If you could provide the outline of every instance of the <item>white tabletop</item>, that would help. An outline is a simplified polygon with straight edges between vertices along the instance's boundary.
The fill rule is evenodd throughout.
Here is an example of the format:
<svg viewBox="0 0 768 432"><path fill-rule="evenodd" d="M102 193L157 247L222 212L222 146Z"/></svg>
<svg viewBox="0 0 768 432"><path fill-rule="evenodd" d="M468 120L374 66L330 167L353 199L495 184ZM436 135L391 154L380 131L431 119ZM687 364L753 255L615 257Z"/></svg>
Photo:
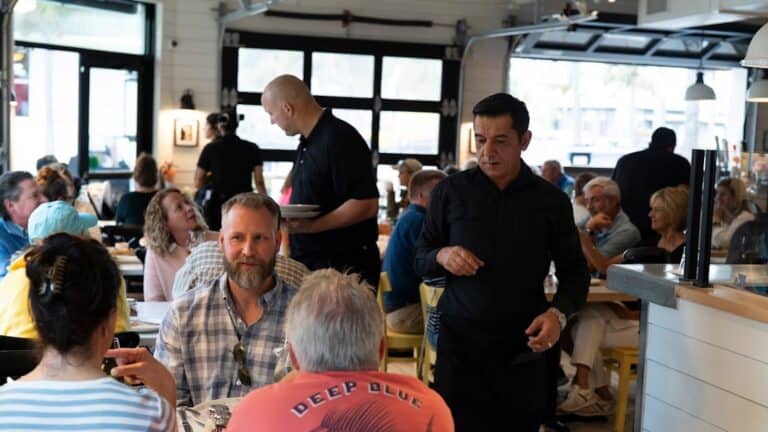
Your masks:
<svg viewBox="0 0 768 432"><path fill-rule="evenodd" d="M144 268L143 264L138 257L134 254L120 254L118 255L112 255L114 260L117 264L119 269L124 276L143 276Z"/></svg>

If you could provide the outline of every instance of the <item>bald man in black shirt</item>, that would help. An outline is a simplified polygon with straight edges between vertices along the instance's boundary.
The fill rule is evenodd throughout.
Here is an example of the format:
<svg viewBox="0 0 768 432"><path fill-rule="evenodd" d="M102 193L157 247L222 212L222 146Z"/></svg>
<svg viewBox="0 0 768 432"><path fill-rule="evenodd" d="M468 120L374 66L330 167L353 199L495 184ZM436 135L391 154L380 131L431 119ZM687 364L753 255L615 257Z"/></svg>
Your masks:
<svg viewBox="0 0 768 432"><path fill-rule="evenodd" d="M457 431L494 430L537 431L544 418L554 372L543 354L557 344L567 319L584 304L590 276L582 254L569 200L559 189L535 174L520 158L531 141L527 108L523 102L507 94L495 94L481 101L474 108L474 129L479 151L479 167L447 177L433 191L416 254L415 268L424 277L447 276L447 287L437 307L441 313L434 386L451 408ZM559 286L551 306L546 300L543 285L551 260L555 262Z"/></svg>

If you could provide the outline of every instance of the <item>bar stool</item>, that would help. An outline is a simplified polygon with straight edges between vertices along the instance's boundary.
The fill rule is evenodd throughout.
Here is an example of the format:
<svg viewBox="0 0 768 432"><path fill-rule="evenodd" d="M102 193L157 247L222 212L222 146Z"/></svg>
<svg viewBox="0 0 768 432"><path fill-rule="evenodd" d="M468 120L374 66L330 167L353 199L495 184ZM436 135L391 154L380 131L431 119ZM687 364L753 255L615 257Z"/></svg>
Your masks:
<svg viewBox="0 0 768 432"><path fill-rule="evenodd" d="M616 406L614 428L614 432L623 432L624 430L629 394L629 385L631 381L637 379L637 375L636 368L638 364L638 349L633 347L613 347L603 349L603 354L605 366L611 371L615 371L619 374L618 393L616 400ZM632 366L635 366L634 371Z"/></svg>

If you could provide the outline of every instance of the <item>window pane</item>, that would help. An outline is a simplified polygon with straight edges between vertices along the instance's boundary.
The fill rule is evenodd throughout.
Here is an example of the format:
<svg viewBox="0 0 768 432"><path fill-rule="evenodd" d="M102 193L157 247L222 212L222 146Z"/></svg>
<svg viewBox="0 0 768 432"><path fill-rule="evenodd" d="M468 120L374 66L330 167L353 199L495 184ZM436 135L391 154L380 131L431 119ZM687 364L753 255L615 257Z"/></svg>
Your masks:
<svg viewBox="0 0 768 432"><path fill-rule="evenodd" d="M240 121L237 133L242 138L254 142L264 149L295 150L298 146L298 135L292 137L286 136L282 129L276 125L272 125L268 115L264 110L262 106L250 105L237 105L237 112L244 115L244 119Z"/></svg>
<svg viewBox="0 0 768 432"><path fill-rule="evenodd" d="M703 74L705 83L713 88L717 97L717 101L684 102L685 89L696 80L696 70L684 68L528 59L512 57L509 64L508 91L526 103L530 113L533 141L523 156L529 164L538 165L549 159L558 159L564 166L573 165L612 168L622 155L646 148L653 131L661 125L673 129L677 135L676 153L690 159L692 148L713 148L716 136L736 144L742 140L745 108L746 69L707 71Z"/></svg>
<svg viewBox="0 0 768 432"><path fill-rule="evenodd" d="M333 115L351 124L361 135L365 140L369 148L371 147L372 112L368 110L344 109L332 109Z"/></svg>
<svg viewBox="0 0 768 432"><path fill-rule="evenodd" d="M68 163L78 152L79 53L32 48L17 48L14 52L14 89L16 96L16 103L11 152L11 169L35 172L37 159L45 155L53 154L61 162ZM73 165L72 170L76 171L77 167Z"/></svg>
<svg viewBox="0 0 768 432"><path fill-rule="evenodd" d="M440 101L441 95L442 61L437 59L424 59L400 57L384 57L382 67L382 97L392 99L421 100Z"/></svg>
<svg viewBox="0 0 768 432"><path fill-rule="evenodd" d="M138 73L133 70L91 68L90 72L89 139L89 170L95 171L108 170L117 170L124 171L133 169L136 153L136 130L138 89L137 85Z"/></svg>
<svg viewBox="0 0 768 432"><path fill-rule="evenodd" d="M293 162L271 162L265 161L263 167L263 173L268 195L280 203L282 192L281 190L285 183L285 180L289 173L293 165ZM285 198L290 198L287 194Z"/></svg>
<svg viewBox="0 0 768 432"><path fill-rule="evenodd" d="M270 49L239 48L238 53L238 92L262 92L265 86L274 78L283 74L290 74L300 78L303 78L303 51L294 51Z"/></svg>
<svg viewBox="0 0 768 432"><path fill-rule="evenodd" d="M435 113L382 111L380 119L379 144L379 152L385 153L438 154L438 149L440 118L440 114Z"/></svg>
<svg viewBox="0 0 768 432"><path fill-rule="evenodd" d="M370 55L345 54L314 52L312 56L312 76L311 81L312 93L316 95L371 98L373 94L374 57Z"/></svg>
<svg viewBox="0 0 768 432"><path fill-rule="evenodd" d="M145 54L145 7L142 3L112 2L102 7L89 7L48 0L23 0L18 3L14 11L14 36L16 40L93 49L97 50L137 54Z"/></svg>

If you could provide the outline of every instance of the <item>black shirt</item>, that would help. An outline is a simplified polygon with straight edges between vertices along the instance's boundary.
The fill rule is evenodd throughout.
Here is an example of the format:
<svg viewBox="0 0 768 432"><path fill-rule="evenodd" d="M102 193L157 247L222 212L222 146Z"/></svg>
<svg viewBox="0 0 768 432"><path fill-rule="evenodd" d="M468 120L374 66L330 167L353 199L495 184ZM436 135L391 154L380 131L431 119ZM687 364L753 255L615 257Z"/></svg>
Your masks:
<svg viewBox="0 0 768 432"><path fill-rule="evenodd" d="M423 277L447 276L447 288L439 302L439 309L443 315L475 320L504 322L503 329L523 339L523 332L533 319L548 307L543 286L550 264L554 259L559 286L552 305L568 316L576 312L586 301L590 276L581 249L569 199L560 189L532 173L529 167L523 163L518 177L502 191L477 167L449 176L434 188L417 248L415 262L416 271ZM444 246L463 246L485 263L474 276L462 277L449 274L436 261L437 252Z"/></svg>
<svg viewBox="0 0 768 432"><path fill-rule="evenodd" d="M140 192L136 191L127 193L121 197L117 208L115 217L118 224L122 224L144 226L144 215L147 207L151 199L158 191L146 192Z"/></svg>
<svg viewBox="0 0 768 432"><path fill-rule="evenodd" d="M681 156L662 149L648 149L632 153L619 158L611 178L618 183L621 194L621 207L641 233L642 245L655 245L659 237L651 228L649 215L650 209L649 200L653 193L665 187L688 184L690 173L690 163Z"/></svg>
<svg viewBox="0 0 768 432"><path fill-rule="evenodd" d="M363 138L350 124L333 116L330 109L326 109L307 138L301 137L293 169L291 204L319 204L322 215L331 212L350 199L365 200L379 196L373 171L371 153ZM294 234L289 237L292 256L318 256L327 257L354 253L361 246L375 244L378 235L377 219L373 217L347 227L313 234Z"/></svg>
<svg viewBox="0 0 768 432"><path fill-rule="evenodd" d="M214 191L224 197L231 197L238 193L253 191L252 182L252 174L255 167L263 165L260 148L254 143L240 139L235 135L226 135L215 140L204 147L199 158L197 166L207 172L211 172L211 186Z"/></svg>

